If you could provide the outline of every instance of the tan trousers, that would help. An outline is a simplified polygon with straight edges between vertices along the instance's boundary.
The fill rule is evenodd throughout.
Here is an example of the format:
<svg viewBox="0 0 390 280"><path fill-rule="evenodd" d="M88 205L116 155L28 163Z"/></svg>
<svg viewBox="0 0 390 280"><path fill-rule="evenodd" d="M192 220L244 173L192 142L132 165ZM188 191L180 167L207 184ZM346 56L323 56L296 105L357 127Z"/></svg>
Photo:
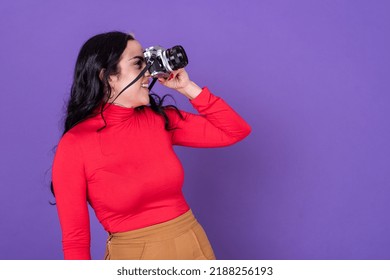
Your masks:
<svg viewBox="0 0 390 280"><path fill-rule="evenodd" d="M105 260L210 260L215 259L215 255L207 237L202 227L195 218L190 209L188 212L172 220L159 224L139 229L126 232L116 233L109 234L106 246Z"/></svg>

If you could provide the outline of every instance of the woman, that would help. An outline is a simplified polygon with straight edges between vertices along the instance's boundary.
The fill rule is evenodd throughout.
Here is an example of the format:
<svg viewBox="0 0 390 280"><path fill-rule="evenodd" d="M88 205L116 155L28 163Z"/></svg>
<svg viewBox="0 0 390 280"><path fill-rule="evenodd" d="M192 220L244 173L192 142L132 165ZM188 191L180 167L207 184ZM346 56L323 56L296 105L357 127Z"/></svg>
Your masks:
<svg viewBox="0 0 390 280"><path fill-rule="evenodd" d="M213 251L201 226L194 217L182 194L183 174L182 166L171 145L180 145L194 147L220 147L230 145L246 137L250 132L250 126L221 99L215 96L206 88L201 88L190 80L184 69L173 71L168 79L158 79L162 85L176 90L187 97L201 116L180 111L175 106L162 106L160 97L149 94L148 85L150 76L148 72L118 96L121 91L141 73L145 66L142 47L131 35L118 32L110 32L92 37L81 48L76 64L70 99L68 105L64 133L58 145L53 164L52 178L57 207L62 230L62 240L65 259L90 259L90 229L87 202L91 205L98 219L108 233L105 259L215 259Z"/></svg>

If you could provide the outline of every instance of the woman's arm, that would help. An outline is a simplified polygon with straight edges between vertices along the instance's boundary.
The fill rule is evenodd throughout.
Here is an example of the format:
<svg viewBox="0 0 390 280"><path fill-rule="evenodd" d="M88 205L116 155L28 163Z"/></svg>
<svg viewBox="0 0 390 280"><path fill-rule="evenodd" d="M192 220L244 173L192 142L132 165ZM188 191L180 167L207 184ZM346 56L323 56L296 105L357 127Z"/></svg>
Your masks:
<svg viewBox="0 0 390 280"><path fill-rule="evenodd" d="M90 252L90 229L89 216L87 202L87 188L83 162L82 161L82 154L78 146L77 140L71 133L67 133L62 138L57 148L56 154L53 162L52 177L58 213L62 231L62 240L64 256L65 259L91 259Z"/></svg>
<svg viewBox="0 0 390 280"><path fill-rule="evenodd" d="M195 98L190 101L199 114L193 114L181 111L185 119L180 119L177 113L173 110L167 110L168 115L174 129L171 131L172 139L172 144L193 147L221 147L231 145L245 138L251 131L250 127L224 100L212 94L207 88L203 88L200 94Z"/></svg>
<svg viewBox="0 0 390 280"><path fill-rule="evenodd" d="M182 68L171 73L170 77L166 80L160 77L159 82L163 85L176 90L188 98L193 106L201 114L199 115L183 112L184 120L181 120L173 110L167 110L172 126L177 129L172 130L172 144L195 147L219 147L231 145L245 138L251 131L250 126L222 99L214 95L206 88L201 88L189 79L187 72Z"/></svg>

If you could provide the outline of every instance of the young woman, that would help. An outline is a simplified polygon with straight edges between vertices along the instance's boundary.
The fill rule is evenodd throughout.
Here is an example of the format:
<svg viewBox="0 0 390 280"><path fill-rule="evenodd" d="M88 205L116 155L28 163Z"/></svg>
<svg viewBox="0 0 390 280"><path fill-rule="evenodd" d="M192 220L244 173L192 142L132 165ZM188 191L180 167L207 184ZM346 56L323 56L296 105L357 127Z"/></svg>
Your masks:
<svg viewBox="0 0 390 280"><path fill-rule="evenodd" d="M172 106L162 106L163 99L149 93L148 87L150 76L148 72L118 96L121 91L139 75L146 65L141 45L131 35L119 32L110 32L93 36L83 45L77 58L63 135L58 145L52 168L52 185L62 230L62 240L65 259L90 259L90 229L87 203L91 205L98 219L109 235L106 246L105 259L216 259L204 231L193 215L182 194L183 168L173 149L173 145L196 147L220 147L233 144L245 138L250 132L250 126L220 98L213 95L206 87L202 88L190 80L185 69L174 70L168 79L159 78L161 85L174 89L188 98L200 115L183 112Z"/></svg>

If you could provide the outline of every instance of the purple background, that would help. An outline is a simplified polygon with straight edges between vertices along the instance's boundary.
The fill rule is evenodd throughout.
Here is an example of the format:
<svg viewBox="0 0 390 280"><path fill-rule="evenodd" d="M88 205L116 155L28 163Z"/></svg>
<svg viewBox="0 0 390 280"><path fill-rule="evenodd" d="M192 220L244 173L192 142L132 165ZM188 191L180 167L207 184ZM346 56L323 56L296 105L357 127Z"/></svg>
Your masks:
<svg viewBox="0 0 390 280"><path fill-rule="evenodd" d="M246 139L232 147L212 149L175 148L186 170L185 194L196 215L204 227L219 259L390 259L390 174L389 169L390 147L390 100L389 93L390 1L315 1L311 0L225 1L16 1L1 1L0 7L1 119L0 218L0 259L62 259L60 228L55 207L48 205L52 198L48 188L54 147L59 140L64 101L68 96L76 56L83 42L97 33L115 30L134 33L144 47L157 44L167 47L182 43L191 60L188 69L191 78L201 86L206 85L217 95L222 97L249 122L254 132ZM92 255L96 260L103 257L106 234L92 213ZM193 112L192 108L184 97L157 85L154 90L160 94L173 93L180 108Z"/></svg>

